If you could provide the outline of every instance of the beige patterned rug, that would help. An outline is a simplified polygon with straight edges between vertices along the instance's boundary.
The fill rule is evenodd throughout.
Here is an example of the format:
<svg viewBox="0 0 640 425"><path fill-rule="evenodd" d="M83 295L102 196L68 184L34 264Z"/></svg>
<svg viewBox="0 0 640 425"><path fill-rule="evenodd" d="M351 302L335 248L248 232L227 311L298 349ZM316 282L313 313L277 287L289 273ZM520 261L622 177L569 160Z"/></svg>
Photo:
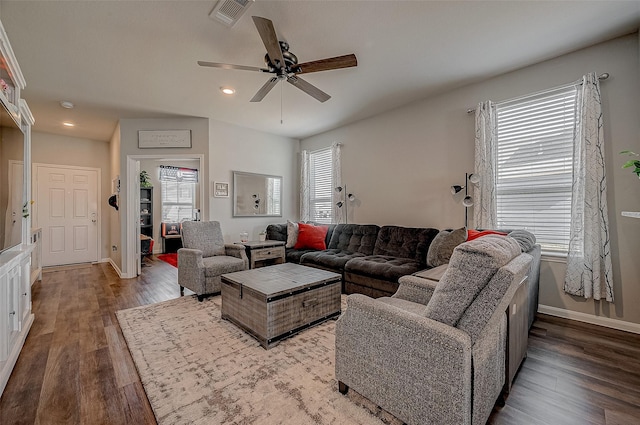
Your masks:
<svg viewBox="0 0 640 425"><path fill-rule="evenodd" d="M250 336L232 324L220 318L220 295L198 303L195 297L185 297L153 305L118 311L117 317L159 425L190 424L368 424L400 423L395 419L351 390L346 397L338 392L334 373L335 321L330 320L285 340L269 350L265 350Z"/></svg>

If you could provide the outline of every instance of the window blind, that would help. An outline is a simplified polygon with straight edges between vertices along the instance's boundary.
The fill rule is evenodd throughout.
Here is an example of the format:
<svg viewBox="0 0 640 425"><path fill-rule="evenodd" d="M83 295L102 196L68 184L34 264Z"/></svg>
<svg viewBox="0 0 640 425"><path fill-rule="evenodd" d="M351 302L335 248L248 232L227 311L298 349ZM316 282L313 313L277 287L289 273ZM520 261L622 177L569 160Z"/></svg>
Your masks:
<svg viewBox="0 0 640 425"><path fill-rule="evenodd" d="M178 167L161 165L160 170L162 213L162 222L179 222L195 219L195 186L198 181L198 170L196 169Z"/></svg>
<svg viewBox="0 0 640 425"><path fill-rule="evenodd" d="M568 86L518 100L496 104L497 142L497 153L496 182L497 222L499 228L519 228L531 231L546 253L566 253L568 249L571 212L573 149L573 143L576 121L576 86Z"/></svg>
<svg viewBox="0 0 640 425"><path fill-rule="evenodd" d="M326 224L331 224L333 220L332 196L333 192L332 171L333 161L331 148L327 148L309 154L309 203L310 219L315 222Z"/></svg>
<svg viewBox="0 0 640 425"><path fill-rule="evenodd" d="M183 182L198 183L198 170L196 169L187 168L170 166L160 165L160 181L170 181Z"/></svg>

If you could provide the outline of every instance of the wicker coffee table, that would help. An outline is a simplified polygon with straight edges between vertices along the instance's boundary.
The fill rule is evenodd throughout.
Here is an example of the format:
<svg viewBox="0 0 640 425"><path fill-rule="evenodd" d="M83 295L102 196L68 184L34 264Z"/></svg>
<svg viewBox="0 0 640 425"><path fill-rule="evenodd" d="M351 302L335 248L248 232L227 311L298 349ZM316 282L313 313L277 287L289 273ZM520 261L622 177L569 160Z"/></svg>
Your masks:
<svg viewBox="0 0 640 425"><path fill-rule="evenodd" d="M226 274L221 276L222 318L230 321L256 338L265 349L271 348L281 340L311 326L341 314L341 276L336 273L291 263L275 265Z"/></svg>

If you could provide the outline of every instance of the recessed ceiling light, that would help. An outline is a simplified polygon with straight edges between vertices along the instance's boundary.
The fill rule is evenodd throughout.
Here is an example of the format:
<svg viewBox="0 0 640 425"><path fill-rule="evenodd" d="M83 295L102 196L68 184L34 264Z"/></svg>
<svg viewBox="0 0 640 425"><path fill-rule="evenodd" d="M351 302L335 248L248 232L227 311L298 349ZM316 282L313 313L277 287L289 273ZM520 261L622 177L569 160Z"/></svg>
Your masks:
<svg viewBox="0 0 640 425"><path fill-rule="evenodd" d="M235 89L234 89L230 87L220 87L220 90L226 95L232 95L235 93Z"/></svg>
<svg viewBox="0 0 640 425"><path fill-rule="evenodd" d="M70 122L63 122L63 125L67 127L74 127L75 125L74 123Z"/></svg>
<svg viewBox="0 0 640 425"><path fill-rule="evenodd" d="M60 106L66 109L70 109L74 108L74 104L72 102L63 100L61 101L60 102Z"/></svg>

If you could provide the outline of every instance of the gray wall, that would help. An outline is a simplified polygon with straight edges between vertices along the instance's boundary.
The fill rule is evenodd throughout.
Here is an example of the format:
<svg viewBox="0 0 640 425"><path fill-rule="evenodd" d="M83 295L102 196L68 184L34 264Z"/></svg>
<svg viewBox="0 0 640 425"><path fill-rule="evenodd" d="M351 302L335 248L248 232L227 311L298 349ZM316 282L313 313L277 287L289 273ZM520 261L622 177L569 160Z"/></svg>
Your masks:
<svg viewBox="0 0 640 425"><path fill-rule="evenodd" d="M636 308L640 295L640 264L637 260L640 249L640 220L621 217L621 211L640 211L640 181L627 169L622 171L621 166L625 159L617 153L624 149L640 150L639 136L640 132L640 82L638 34L632 34L482 82L464 87L352 124L301 141L301 149L317 149L338 141L343 143L342 179L358 199L349 209L349 222L405 225L403 226L458 227L464 225L464 208L458 199L454 200L448 190L452 184L463 184L465 172L473 171L474 141L474 118L465 111L483 100L502 101L575 81L587 72L610 73L612 78L602 83L603 103L605 118L606 164L609 191L608 199L612 244L615 300L613 305L572 297L562 291L565 264L563 260L549 259L542 262L541 273L540 303L553 308L640 324L640 309Z"/></svg>
<svg viewBox="0 0 640 425"><path fill-rule="evenodd" d="M297 154L300 141L211 120L210 125L211 136L209 161L211 185L216 181L230 183L230 198L215 198L209 188L210 210L209 219L220 221L226 242L239 241L239 232L248 231L250 240L258 240L258 235L270 223L282 223L289 219L298 219L298 187ZM283 217L243 217L233 218L232 213L233 185L233 171L240 171L283 176Z"/></svg>

